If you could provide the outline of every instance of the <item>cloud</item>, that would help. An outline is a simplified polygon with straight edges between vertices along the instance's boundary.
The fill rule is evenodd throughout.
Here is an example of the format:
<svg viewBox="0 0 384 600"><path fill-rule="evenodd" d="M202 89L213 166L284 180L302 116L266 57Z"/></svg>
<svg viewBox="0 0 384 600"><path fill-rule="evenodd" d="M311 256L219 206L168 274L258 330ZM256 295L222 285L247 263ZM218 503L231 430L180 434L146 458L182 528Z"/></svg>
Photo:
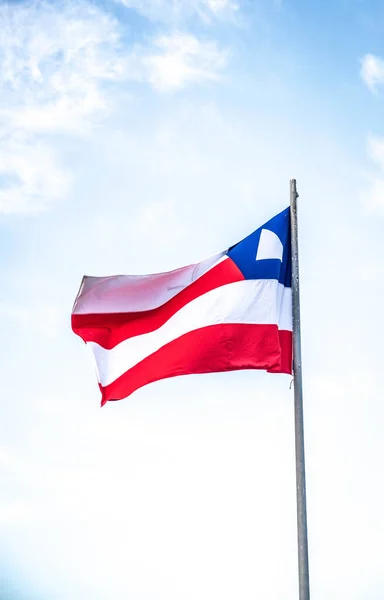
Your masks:
<svg viewBox="0 0 384 600"><path fill-rule="evenodd" d="M378 211L382 212L384 208L384 173L382 177L372 177L371 180L368 192L366 192L365 197L365 202L370 210Z"/></svg>
<svg viewBox="0 0 384 600"><path fill-rule="evenodd" d="M371 137L368 142L368 148L369 154L372 160L378 165L380 169L384 171L384 138Z"/></svg>
<svg viewBox="0 0 384 600"><path fill-rule="evenodd" d="M220 72L226 64L228 55L226 51L219 48L216 42L212 41L203 42L190 34L177 33L167 36L161 36L154 40L154 49L144 51L141 59L143 71L143 75L155 89L161 91L178 90L191 83L196 83L209 80L217 80Z"/></svg>
<svg viewBox="0 0 384 600"><path fill-rule="evenodd" d="M133 219L133 224L134 236L140 239L144 236L150 238L156 243L166 244L175 243L175 239L180 239L185 233L185 226L179 217L176 205L174 201L169 199L162 201L153 201L142 207L140 207ZM168 235L171 230L172 236Z"/></svg>
<svg viewBox="0 0 384 600"><path fill-rule="evenodd" d="M186 19L190 17L196 16L206 23L212 22L216 18L232 18L238 12L239 8L238 3L231 0L114 0L124 5L125 7L133 9L143 16L154 21L166 22Z"/></svg>
<svg viewBox="0 0 384 600"><path fill-rule="evenodd" d="M371 91L375 91L378 85L384 85L384 60L374 55L370 54L366 54L363 58L361 62L361 69L360 74L364 82Z"/></svg>
<svg viewBox="0 0 384 600"><path fill-rule="evenodd" d="M90 117L101 109L107 108L102 88L103 82L119 79L123 71L123 63L119 55L120 41L118 22L111 17L86 2L62 3L58 6L41 2L13 7L5 6L1 9L0 16L4 25L1 34L0 58L1 62L0 82L2 93L6 101L2 114L12 121L14 126L32 131L82 131L84 118Z"/></svg>
<svg viewBox="0 0 384 600"><path fill-rule="evenodd" d="M85 1L51 3L37 0L33 2L2 5L0 9L0 155L0 213L29 213L48 209L51 204L68 194L71 186L71 175L60 164L59 141L63 136L82 137L88 135L103 118L111 114L118 103L116 85L131 81L147 82L156 91L177 91L189 84L216 80L227 61L227 52L219 47L215 41L203 41L191 34L178 32L167 35L156 36L145 45L139 43L131 48L126 44L121 23L108 12ZM129 3L125 3L145 12L157 7L161 13L166 8L188 14L192 11L204 17L220 14L236 6L228 0L195 0L191 2L172 2L166 1Z"/></svg>
<svg viewBox="0 0 384 600"><path fill-rule="evenodd" d="M0 515L0 524L13 525L21 522L27 519L29 512L28 507L26 503L19 499L11 502L3 502L0 506L1 506Z"/></svg>
<svg viewBox="0 0 384 600"><path fill-rule="evenodd" d="M40 211L46 209L49 204L65 195L69 190L71 182L71 177L60 165L53 150L49 145L42 143L34 144L32 140L19 140L13 139L10 131L0 142L0 213L6 214L13 213L24 213Z"/></svg>
<svg viewBox="0 0 384 600"><path fill-rule="evenodd" d="M37 334L46 336L50 338L55 338L63 324L67 325L66 321L67 313L59 306L45 302L39 304L32 304L29 300L28 304L0 303L0 307L1 315L0 319L18 327L24 333L29 331Z"/></svg>
<svg viewBox="0 0 384 600"><path fill-rule="evenodd" d="M60 134L83 135L89 131L97 118L111 108L111 100L108 94L108 85L121 79L124 71L118 22L108 14L85 2L62 2L58 4L37 1L20 4L6 4L0 7L0 94L2 99L0 113L0 212L31 212L42 209L68 192L70 178L60 166L52 147L52 142L36 143L39 135L55 135Z"/></svg>
<svg viewBox="0 0 384 600"><path fill-rule="evenodd" d="M384 138L372 136L368 140L368 152L369 156L376 166L376 171L368 175L369 183L368 187L364 194L364 201L369 210L379 211L382 212L384 208ZM366 54L361 62L361 69L360 73L364 82L371 91L375 92L378 86L384 85L384 60L372 54Z"/></svg>
<svg viewBox="0 0 384 600"><path fill-rule="evenodd" d="M377 168L375 172L369 175L369 186L364 195L364 199L365 203L370 210L379 211L383 211L384 207L384 138L370 137L368 141L368 153L371 159L376 165Z"/></svg>

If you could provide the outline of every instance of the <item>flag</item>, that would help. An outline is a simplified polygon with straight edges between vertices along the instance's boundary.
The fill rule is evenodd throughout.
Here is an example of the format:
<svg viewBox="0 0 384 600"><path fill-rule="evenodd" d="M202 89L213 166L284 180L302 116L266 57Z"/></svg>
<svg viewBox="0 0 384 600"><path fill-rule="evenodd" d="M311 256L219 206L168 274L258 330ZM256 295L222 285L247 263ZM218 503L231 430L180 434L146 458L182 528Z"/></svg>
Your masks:
<svg viewBox="0 0 384 600"><path fill-rule="evenodd" d="M226 251L199 263L169 272L142 276L123 275L103 277L84 277L72 311L72 329L92 349L96 362L97 373L103 406L107 401L124 399L140 387L155 381L180 375L248 369L261 369L273 373L292 373L292 309L290 212L287 208L243 240Z"/></svg>

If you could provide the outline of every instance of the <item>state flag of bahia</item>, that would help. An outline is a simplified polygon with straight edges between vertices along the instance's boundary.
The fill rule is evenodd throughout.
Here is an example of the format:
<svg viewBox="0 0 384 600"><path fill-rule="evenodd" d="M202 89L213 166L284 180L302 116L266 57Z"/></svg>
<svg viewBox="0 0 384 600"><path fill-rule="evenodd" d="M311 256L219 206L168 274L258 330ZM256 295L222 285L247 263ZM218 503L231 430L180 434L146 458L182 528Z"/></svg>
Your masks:
<svg viewBox="0 0 384 600"><path fill-rule="evenodd" d="M265 370L271 373L292 373L292 307L290 209L287 208L240 242L217 255L198 263L168 272L142 276L122 275L102 277L84 276L72 311L72 329L92 350L95 358L98 381L102 396L101 404L125 398L141 387L155 381L181 375L251 369Z"/></svg>

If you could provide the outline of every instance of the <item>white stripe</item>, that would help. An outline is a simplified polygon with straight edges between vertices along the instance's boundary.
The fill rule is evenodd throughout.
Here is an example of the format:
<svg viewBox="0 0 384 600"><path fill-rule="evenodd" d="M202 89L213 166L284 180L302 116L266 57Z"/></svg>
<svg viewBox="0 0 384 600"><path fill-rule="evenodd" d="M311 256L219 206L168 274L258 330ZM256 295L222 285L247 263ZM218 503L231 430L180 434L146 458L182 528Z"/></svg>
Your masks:
<svg viewBox="0 0 384 600"><path fill-rule="evenodd" d="M288 288L281 284L279 284L278 292L279 296L278 301L278 306L280 307L278 323L280 330L285 330L292 331L292 291L290 287Z"/></svg>
<svg viewBox="0 0 384 600"><path fill-rule="evenodd" d="M291 298L291 289L283 286L276 280L244 280L219 287L195 299L183 307L158 329L150 332L127 339L110 350L105 349L95 342L88 342L94 353L96 361L99 381L102 386L107 386L135 365L168 343L191 331L212 325L221 324L279 324L284 325L284 329L292 330Z"/></svg>
<svg viewBox="0 0 384 600"><path fill-rule="evenodd" d="M185 267L169 272L150 275L135 276L123 275L104 277L84 277L73 309L73 314L93 314L135 312L145 311L157 308L167 302L217 264L228 258L223 252L199 263Z"/></svg>

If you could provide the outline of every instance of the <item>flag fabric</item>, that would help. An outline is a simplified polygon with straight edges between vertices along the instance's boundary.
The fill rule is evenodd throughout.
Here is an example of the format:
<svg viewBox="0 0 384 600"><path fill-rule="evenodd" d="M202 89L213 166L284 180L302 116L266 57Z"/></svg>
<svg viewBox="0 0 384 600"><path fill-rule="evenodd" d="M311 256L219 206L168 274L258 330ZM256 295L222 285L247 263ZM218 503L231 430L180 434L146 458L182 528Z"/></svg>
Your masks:
<svg viewBox="0 0 384 600"><path fill-rule="evenodd" d="M123 275L103 277L84 277L72 311L72 329L92 349L96 362L97 373L103 406L107 401L124 399L140 387L155 381L180 375L248 369L261 369L273 373L292 373L292 310L290 212L288 208L228 250L202 262L169 272L142 276Z"/></svg>

